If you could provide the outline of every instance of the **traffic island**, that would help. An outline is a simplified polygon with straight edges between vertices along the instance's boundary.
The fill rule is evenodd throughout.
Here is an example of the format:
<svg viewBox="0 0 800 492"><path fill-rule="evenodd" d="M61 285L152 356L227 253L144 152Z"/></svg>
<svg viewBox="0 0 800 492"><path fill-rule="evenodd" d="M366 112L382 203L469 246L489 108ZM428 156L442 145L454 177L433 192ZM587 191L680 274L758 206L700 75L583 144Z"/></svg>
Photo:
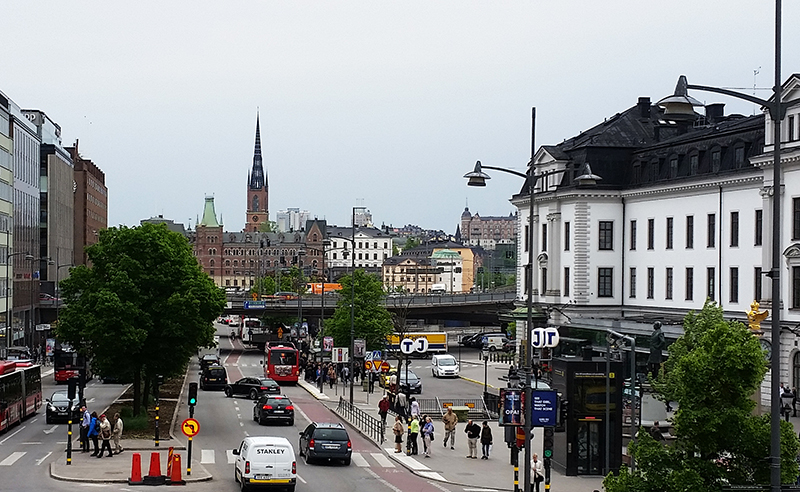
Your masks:
<svg viewBox="0 0 800 492"><path fill-rule="evenodd" d="M50 464L50 476L57 480L87 483L128 483L132 470L133 453L126 451L120 454L99 459L88 454L77 453L73 458L71 465L66 465L64 459ZM185 468L181 470L183 480L188 483L212 480L212 475L199 461L192 459L192 475L187 475ZM168 456L168 449L155 451L158 455L160 463L166 468ZM185 452L173 454L181 456L181 463L186 463ZM142 460L147 467L150 457L143 455Z"/></svg>

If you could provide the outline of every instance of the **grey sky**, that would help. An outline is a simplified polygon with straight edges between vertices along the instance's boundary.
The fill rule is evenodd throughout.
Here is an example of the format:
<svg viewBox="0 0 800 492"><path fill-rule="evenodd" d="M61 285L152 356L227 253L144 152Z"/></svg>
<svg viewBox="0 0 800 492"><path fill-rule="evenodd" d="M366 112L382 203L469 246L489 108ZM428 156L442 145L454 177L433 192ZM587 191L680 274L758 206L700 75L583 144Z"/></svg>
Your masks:
<svg viewBox="0 0 800 492"><path fill-rule="evenodd" d="M738 0L649 2L639 0L571 1L415 1L411 2L135 1L5 0L2 7L0 88L22 107L41 109L62 126L65 146L80 138L80 152L105 170L110 202L109 225L132 224L157 214L191 225L202 211L204 194L213 194L227 230L241 230L244 220L246 180L252 161L256 108L260 107L264 161L269 178L271 220L279 209L299 207L339 225L348 225L352 205L368 206L377 224L412 224L454 232L467 199L471 212L502 216L514 210L507 199L522 186L521 179L497 174L485 189L467 188L462 177L479 158L484 164L524 169L530 155L530 110L537 106L536 146L562 141L635 104L640 95L656 101L672 92L679 74L686 74L690 83L752 89L756 68L758 87L772 87L774 3ZM784 2L784 76L800 70L800 2ZM753 113L753 105L693 91L702 102L726 102L726 112Z"/></svg>

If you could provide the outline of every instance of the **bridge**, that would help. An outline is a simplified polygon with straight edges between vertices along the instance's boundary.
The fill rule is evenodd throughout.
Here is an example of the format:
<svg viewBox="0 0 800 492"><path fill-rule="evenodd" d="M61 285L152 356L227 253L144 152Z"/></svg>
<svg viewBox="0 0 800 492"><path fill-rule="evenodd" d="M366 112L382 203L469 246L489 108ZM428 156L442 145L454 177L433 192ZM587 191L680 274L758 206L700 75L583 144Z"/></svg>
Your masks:
<svg viewBox="0 0 800 492"><path fill-rule="evenodd" d="M386 309L407 319L423 319L468 321L477 325L500 325L499 316L514 310L515 292L493 292L491 293L475 293L432 295L390 295L384 299L383 304ZM306 295L294 300L275 300L253 301L242 295L229 295L225 314L256 317L264 315L296 316L302 308L304 318L310 319L319 318L324 309L325 318L332 316L339 300L338 294L332 293L324 295L324 303L321 295Z"/></svg>

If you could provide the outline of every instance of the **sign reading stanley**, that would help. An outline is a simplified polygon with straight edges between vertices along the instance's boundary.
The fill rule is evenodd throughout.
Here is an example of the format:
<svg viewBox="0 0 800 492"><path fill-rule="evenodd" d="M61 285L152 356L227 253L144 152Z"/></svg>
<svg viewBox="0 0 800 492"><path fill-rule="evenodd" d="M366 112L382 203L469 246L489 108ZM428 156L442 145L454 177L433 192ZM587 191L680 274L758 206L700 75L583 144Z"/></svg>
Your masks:
<svg viewBox="0 0 800 492"><path fill-rule="evenodd" d="M532 427L547 427L556 426L557 392L549 390L534 390L532 400Z"/></svg>
<svg viewBox="0 0 800 492"><path fill-rule="evenodd" d="M504 388L500 390L501 410L498 423L502 426L521 426L524 414L524 401L522 389L508 389Z"/></svg>

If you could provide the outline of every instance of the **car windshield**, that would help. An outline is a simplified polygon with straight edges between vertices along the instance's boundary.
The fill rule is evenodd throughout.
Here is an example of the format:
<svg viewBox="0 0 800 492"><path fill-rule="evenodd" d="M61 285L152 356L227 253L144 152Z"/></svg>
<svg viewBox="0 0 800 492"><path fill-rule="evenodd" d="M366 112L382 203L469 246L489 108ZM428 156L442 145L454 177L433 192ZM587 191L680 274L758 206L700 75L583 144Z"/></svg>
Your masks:
<svg viewBox="0 0 800 492"><path fill-rule="evenodd" d="M277 384L274 380L267 378L261 378L258 380L262 387L263 386L277 386Z"/></svg>
<svg viewBox="0 0 800 492"><path fill-rule="evenodd" d="M454 366L457 364L456 363L455 359L449 358L443 358L439 360L438 364L441 366Z"/></svg>
<svg viewBox="0 0 800 492"><path fill-rule="evenodd" d="M56 402L61 403L66 403L69 401L66 394L64 393L54 393L51 397L51 402L56 403Z"/></svg>
<svg viewBox="0 0 800 492"><path fill-rule="evenodd" d="M343 429L337 428L317 428L314 433L314 438L324 440L343 441L348 440L347 432Z"/></svg>
<svg viewBox="0 0 800 492"><path fill-rule="evenodd" d="M274 405L289 405L290 403L289 399L287 398L278 398L272 397L267 400L267 404Z"/></svg>
<svg viewBox="0 0 800 492"><path fill-rule="evenodd" d="M418 380L418 379L417 375L412 372L408 372L408 374L406 377L405 371L401 371L401 380L405 382L405 381L414 382Z"/></svg>

